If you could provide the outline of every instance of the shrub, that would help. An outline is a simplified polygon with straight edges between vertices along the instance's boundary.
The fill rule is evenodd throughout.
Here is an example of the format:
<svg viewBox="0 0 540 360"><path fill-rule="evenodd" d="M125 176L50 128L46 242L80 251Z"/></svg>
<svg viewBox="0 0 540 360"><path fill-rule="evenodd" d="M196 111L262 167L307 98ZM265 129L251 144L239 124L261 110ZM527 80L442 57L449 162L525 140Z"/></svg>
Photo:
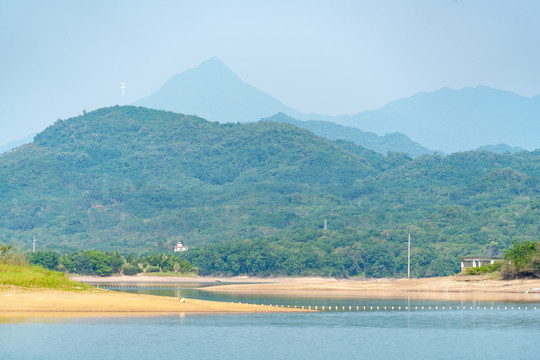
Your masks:
<svg viewBox="0 0 540 360"><path fill-rule="evenodd" d="M480 267L467 268L466 273L468 275L481 275L498 272L503 264L500 262L494 262L496 263L484 265Z"/></svg>
<svg viewBox="0 0 540 360"><path fill-rule="evenodd" d="M160 272L160 268L157 266L148 265L145 269L145 272L149 273L156 272Z"/></svg>
<svg viewBox="0 0 540 360"><path fill-rule="evenodd" d="M122 269L123 274L128 276L132 276L137 274L141 272L141 270L138 266L129 264L125 264Z"/></svg>

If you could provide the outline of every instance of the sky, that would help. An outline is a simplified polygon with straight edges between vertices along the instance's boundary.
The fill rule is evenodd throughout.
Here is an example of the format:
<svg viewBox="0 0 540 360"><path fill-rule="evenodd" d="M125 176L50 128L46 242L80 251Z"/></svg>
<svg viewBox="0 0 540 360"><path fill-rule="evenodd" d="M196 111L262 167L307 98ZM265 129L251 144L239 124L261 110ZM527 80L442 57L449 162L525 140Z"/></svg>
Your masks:
<svg viewBox="0 0 540 360"><path fill-rule="evenodd" d="M243 1L134 1L95 0L89 1L54 1L0 0L0 145L42 130L56 121L98 108L122 103L120 83L126 82L125 105L155 92L170 77L196 66L210 57L219 57L243 80L301 112L332 115L351 114L380 107L389 101L445 87L456 88L483 85L515 92L525 96L540 95L540 0L423 0Z"/></svg>

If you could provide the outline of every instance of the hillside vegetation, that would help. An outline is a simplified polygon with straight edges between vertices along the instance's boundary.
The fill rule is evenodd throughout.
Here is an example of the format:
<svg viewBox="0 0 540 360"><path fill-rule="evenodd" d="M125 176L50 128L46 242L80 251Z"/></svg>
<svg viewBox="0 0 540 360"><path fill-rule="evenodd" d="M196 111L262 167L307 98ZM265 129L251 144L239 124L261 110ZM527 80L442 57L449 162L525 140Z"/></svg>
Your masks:
<svg viewBox="0 0 540 360"><path fill-rule="evenodd" d="M399 153L379 154L350 142L327 140L289 124L266 122L247 124L218 124L195 117L135 107L111 107L59 122L37 135L33 143L0 156L0 242L15 242L28 249L35 235L39 249L53 249L65 252L92 249L140 253L171 251L173 245L179 240L192 247L185 255L202 273L230 273L357 276L402 276L406 270L407 233L413 233L412 269L415 276L451 274L459 270L459 257L473 254L498 255L514 241L537 240L540 221L540 151L503 154L470 151L447 156L425 155L414 159ZM327 230L322 228L325 218L328 224Z"/></svg>

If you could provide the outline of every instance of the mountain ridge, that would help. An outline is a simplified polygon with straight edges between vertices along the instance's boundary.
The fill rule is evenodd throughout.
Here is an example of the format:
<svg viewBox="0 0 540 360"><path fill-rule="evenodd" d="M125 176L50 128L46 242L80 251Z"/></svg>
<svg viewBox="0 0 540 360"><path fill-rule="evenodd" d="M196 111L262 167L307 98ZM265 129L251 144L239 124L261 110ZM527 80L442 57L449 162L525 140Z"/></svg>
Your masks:
<svg viewBox="0 0 540 360"><path fill-rule="evenodd" d="M331 121L347 126L353 126L380 134L385 133L391 130L404 133L428 148L438 147L448 153L473 149L490 144L506 144L510 146L521 147L530 151L540 147L537 136L540 132L540 124L537 120L540 115L540 96L524 97L511 91L494 89L486 86L478 86L459 89L442 88L433 92L424 92L390 102L381 108L347 116L330 117Z"/></svg>
<svg viewBox="0 0 540 360"><path fill-rule="evenodd" d="M520 147L530 151L540 147L537 137L540 132L540 94L533 97L525 97L510 91L481 86L452 89L446 87L430 92L422 92L390 102L380 108L349 115L324 115L312 113L301 113L282 103L274 97L244 82L218 58L210 58L199 66L174 76L154 93L134 103L134 105L200 116L211 121L228 122L253 122L281 113L302 121L330 121L342 126L353 127L382 136L398 132L427 149L435 149L447 153L472 150L490 144L506 144L511 147Z"/></svg>
<svg viewBox="0 0 540 360"><path fill-rule="evenodd" d="M283 113L279 113L270 117L260 120L265 121L286 122L311 131L315 134L333 140L342 140L351 141L366 148L377 152L383 154L390 152L400 152L405 153L413 157L413 158L427 154L434 154L436 151L428 149L410 139L405 135L401 133L388 133L383 136L379 136L374 133L365 132L357 128L351 127L347 127L326 121L318 120L306 120L306 121L295 119Z"/></svg>

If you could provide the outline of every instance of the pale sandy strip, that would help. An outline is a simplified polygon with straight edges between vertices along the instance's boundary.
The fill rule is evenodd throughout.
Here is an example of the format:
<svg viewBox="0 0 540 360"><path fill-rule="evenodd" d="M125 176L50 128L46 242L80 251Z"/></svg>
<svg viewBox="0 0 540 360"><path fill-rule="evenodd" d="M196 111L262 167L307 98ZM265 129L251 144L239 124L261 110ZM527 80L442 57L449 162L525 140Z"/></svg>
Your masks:
<svg viewBox="0 0 540 360"><path fill-rule="evenodd" d="M68 316L93 316L101 314L144 314L217 313L228 313L289 312L302 310L256 305L207 301L191 299L185 299L181 302L179 298L164 297L148 295L132 294L101 290L87 291L28 290L17 288L5 288L0 291L0 318L16 314L27 314L31 316L38 316L45 313L64 314Z"/></svg>

